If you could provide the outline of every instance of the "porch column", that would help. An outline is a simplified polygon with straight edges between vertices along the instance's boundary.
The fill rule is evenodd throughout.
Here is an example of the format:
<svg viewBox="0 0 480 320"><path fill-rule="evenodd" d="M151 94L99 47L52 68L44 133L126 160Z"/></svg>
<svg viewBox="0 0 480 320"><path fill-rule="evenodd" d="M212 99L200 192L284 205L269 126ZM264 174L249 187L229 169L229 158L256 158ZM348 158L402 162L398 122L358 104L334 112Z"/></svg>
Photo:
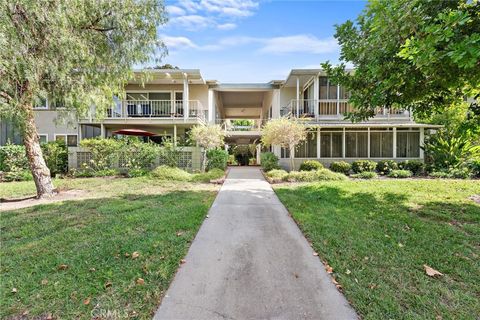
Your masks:
<svg viewBox="0 0 480 320"><path fill-rule="evenodd" d="M100 124L101 128L100 126L101 130L101 137L102 139L105 138L105 127L103 123Z"/></svg>
<svg viewBox="0 0 480 320"><path fill-rule="evenodd" d="M319 75L316 75L313 83L314 84L313 89L314 90L313 95L313 99L314 99L313 103L314 109L314 113L315 119L318 119L319 113Z"/></svg>
<svg viewBox="0 0 480 320"><path fill-rule="evenodd" d="M296 100L295 104L296 108L297 117L299 117L299 113L300 97L300 90L299 85L300 87L300 81L298 75L296 78Z"/></svg>
<svg viewBox="0 0 480 320"><path fill-rule="evenodd" d="M320 151L321 146L320 141L321 143L320 138L320 136L321 130L319 126L317 129L317 158L319 159L321 156L321 149Z"/></svg>
<svg viewBox="0 0 480 320"><path fill-rule="evenodd" d="M175 148L177 145L177 128L176 124L174 124L173 129L173 144Z"/></svg>
<svg viewBox="0 0 480 320"><path fill-rule="evenodd" d="M395 126L393 129L393 158L397 158L396 150L397 142L397 129Z"/></svg>
<svg viewBox="0 0 480 320"><path fill-rule="evenodd" d="M183 85L183 102L184 118L185 120L189 118L190 111L189 106L189 90L188 79L186 74L184 74Z"/></svg>
<svg viewBox="0 0 480 320"><path fill-rule="evenodd" d="M215 94L213 90L214 89L208 89L208 123L214 123L215 121L215 100L214 102Z"/></svg>
<svg viewBox="0 0 480 320"><path fill-rule="evenodd" d="M423 148L424 144L425 130L426 129L422 127L421 129L420 127L420 142L419 140L420 150L419 155L420 159L424 159L424 152Z"/></svg>
<svg viewBox="0 0 480 320"><path fill-rule="evenodd" d="M260 158L261 150L261 144L257 144L256 149L256 159L257 165L260 165L261 163L261 156Z"/></svg>
<svg viewBox="0 0 480 320"><path fill-rule="evenodd" d="M337 85L337 108L336 106L337 110L337 116L341 115L340 114L340 87L341 86Z"/></svg>
<svg viewBox="0 0 480 320"><path fill-rule="evenodd" d="M80 123L78 126L78 144L82 139L82 126Z"/></svg>
<svg viewBox="0 0 480 320"><path fill-rule="evenodd" d="M370 127L368 127L367 130L367 157L370 158L370 138L371 140L370 135Z"/></svg>
<svg viewBox="0 0 480 320"><path fill-rule="evenodd" d="M346 131L344 126L342 134L342 158L345 158L346 156Z"/></svg>
<svg viewBox="0 0 480 320"><path fill-rule="evenodd" d="M275 89L273 90L272 103L272 117L273 119L280 118L280 107L281 109L280 102L280 89Z"/></svg>

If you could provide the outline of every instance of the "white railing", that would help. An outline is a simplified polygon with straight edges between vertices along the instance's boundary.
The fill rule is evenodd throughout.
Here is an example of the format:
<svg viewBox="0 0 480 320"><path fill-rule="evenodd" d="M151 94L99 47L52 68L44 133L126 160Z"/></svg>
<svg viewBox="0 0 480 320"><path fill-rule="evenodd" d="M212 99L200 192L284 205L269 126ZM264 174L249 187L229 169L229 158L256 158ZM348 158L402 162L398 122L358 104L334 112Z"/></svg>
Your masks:
<svg viewBox="0 0 480 320"><path fill-rule="evenodd" d="M226 131L260 131L263 123L263 119L216 119L216 123L221 125ZM240 120L244 122L246 120L250 122L249 124L240 124L235 120Z"/></svg>
<svg viewBox="0 0 480 320"><path fill-rule="evenodd" d="M337 100L335 99L322 99L318 100L312 99L299 99L301 100L292 99L285 107L281 109L281 116L290 116L300 118L326 119L331 118L343 118L348 113L354 111L353 107L348 103L348 100L344 99ZM401 118L410 117L410 114L405 109L397 109L377 108L376 117L383 118L383 117L390 118ZM319 112L316 114L316 109Z"/></svg>
<svg viewBox="0 0 480 320"><path fill-rule="evenodd" d="M171 101L173 100L124 100L116 103L116 105L112 108L107 110L107 118L184 118L187 105L181 100ZM206 119L206 115L207 111L198 100L187 100L189 113L187 118L199 118Z"/></svg>

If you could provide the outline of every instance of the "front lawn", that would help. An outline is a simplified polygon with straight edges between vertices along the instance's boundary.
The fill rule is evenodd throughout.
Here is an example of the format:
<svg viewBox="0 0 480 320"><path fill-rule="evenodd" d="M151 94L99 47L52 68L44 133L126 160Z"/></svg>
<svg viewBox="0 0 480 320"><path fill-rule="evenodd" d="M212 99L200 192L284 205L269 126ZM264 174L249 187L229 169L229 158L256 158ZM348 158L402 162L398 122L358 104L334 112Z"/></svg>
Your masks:
<svg viewBox="0 0 480 320"><path fill-rule="evenodd" d="M345 295L360 315L365 319L474 319L480 314L480 206L468 197L480 193L480 183L476 181L446 180L412 180L408 181L388 180L376 181L341 181L296 185L282 184L273 187L321 258L333 268L333 275L343 288ZM427 265L441 272L444 276L433 278L426 275L423 265Z"/></svg>
<svg viewBox="0 0 480 320"><path fill-rule="evenodd" d="M150 319L160 302L162 295L169 285L179 265L213 201L218 187L206 184L177 183L160 182L150 178L114 179L91 178L87 179L58 180L54 183L60 187L86 190L91 199L60 202L12 211L0 212L1 224L1 267L0 318L33 318L46 319L50 314L53 319L90 319L96 317L114 319L133 317L141 319ZM33 182L5 183L0 185L0 197L15 197L28 195L34 192Z"/></svg>

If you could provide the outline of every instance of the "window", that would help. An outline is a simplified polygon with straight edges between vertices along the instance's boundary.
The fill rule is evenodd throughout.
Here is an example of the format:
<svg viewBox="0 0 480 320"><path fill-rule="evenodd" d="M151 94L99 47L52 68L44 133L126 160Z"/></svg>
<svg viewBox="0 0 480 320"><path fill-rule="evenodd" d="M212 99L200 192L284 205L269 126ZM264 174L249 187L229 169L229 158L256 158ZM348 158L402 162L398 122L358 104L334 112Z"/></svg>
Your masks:
<svg viewBox="0 0 480 320"><path fill-rule="evenodd" d="M43 144L48 142L48 135L46 134L40 134L38 135L40 144Z"/></svg>
<svg viewBox="0 0 480 320"><path fill-rule="evenodd" d="M370 157L375 158L389 158L393 157L393 131L383 131L381 132L370 132Z"/></svg>
<svg viewBox="0 0 480 320"><path fill-rule="evenodd" d="M420 133L417 131L397 131L397 145L396 152L397 152L396 156L399 158L414 158L419 157L420 153Z"/></svg>
<svg viewBox="0 0 480 320"><path fill-rule="evenodd" d="M346 158L363 158L368 156L368 132L348 132L347 130L345 139L346 145Z"/></svg>
<svg viewBox="0 0 480 320"><path fill-rule="evenodd" d="M317 133L315 132L309 132L308 131L306 140L300 143L296 148L295 153L295 157L298 158L316 158L317 156Z"/></svg>
<svg viewBox="0 0 480 320"><path fill-rule="evenodd" d="M281 151L281 158L289 158L290 156L289 148L283 148L282 146Z"/></svg>
<svg viewBox="0 0 480 320"><path fill-rule="evenodd" d="M328 99L328 81L327 77L320 77L319 80L319 90L320 90L319 94L319 98L322 99Z"/></svg>
<svg viewBox="0 0 480 320"><path fill-rule="evenodd" d="M55 135L55 140L57 141L61 141L65 142L67 146L72 147L76 147L78 143L77 135L66 135L60 134L62 135Z"/></svg>
<svg viewBox="0 0 480 320"><path fill-rule="evenodd" d="M321 158L342 158L342 154L343 132L339 131L334 132L321 132L320 137L320 149L321 153L320 154Z"/></svg>

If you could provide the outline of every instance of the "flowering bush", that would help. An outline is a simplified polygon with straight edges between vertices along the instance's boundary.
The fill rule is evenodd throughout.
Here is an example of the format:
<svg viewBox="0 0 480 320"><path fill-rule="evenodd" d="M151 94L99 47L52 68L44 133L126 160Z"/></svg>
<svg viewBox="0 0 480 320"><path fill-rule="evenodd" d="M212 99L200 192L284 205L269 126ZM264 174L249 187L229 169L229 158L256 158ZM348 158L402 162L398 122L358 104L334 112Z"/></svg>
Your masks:
<svg viewBox="0 0 480 320"><path fill-rule="evenodd" d="M367 160L357 160L352 163L352 170L356 173L358 173L368 171L375 171L377 164L375 161Z"/></svg>

